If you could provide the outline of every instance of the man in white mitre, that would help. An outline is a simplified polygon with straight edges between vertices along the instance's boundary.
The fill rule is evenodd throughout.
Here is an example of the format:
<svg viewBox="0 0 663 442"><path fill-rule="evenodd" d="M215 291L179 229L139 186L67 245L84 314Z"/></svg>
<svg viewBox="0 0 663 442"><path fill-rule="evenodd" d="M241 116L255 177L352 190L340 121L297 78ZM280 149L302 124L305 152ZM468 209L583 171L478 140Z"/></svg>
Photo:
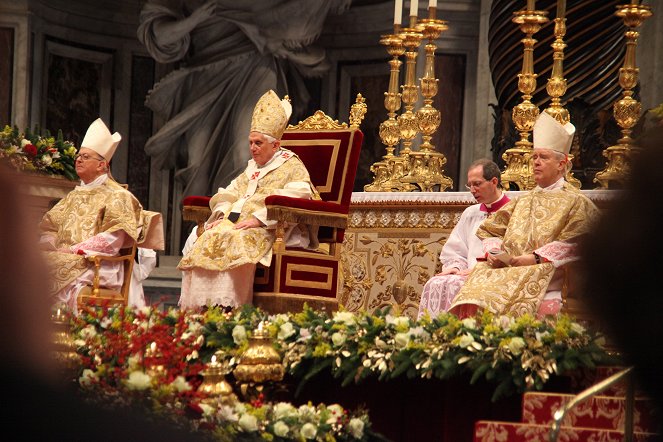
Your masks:
<svg viewBox="0 0 663 442"><path fill-rule="evenodd" d="M418 314L418 319L427 314L433 317L448 310L454 298L460 290L468 275L477 262L477 258L482 258L484 254L481 241L476 235L477 228L486 218L509 202L509 198L501 191L501 173L497 164L487 159L479 159L471 164L468 169L466 186L478 203L466 208L443 246L440 256L442 271L427 281L423 289Z"/></svg>
<svg viewBox="0 0 663 442"><path fill-rule="evenodd" d="M483 222L477 231L477 235L482 239L486 262L477 264L451 305L450 311L461 317L473 315L480 309L487 309L496 314L521 315L527 313L540 316L557 314L561 308L561 292L564 274L557 270L565 264L578 259L576 249L578 241L583 234L587 233L599 213L595 205L577 189L565 181L564 177L570 168L568 155L576 128L570 123L563 125L544 111L538 116L533 129L533 150L531 155L534 179L537 185L534 189L505 205L490 218Z"/></svg>
<svg viewBox="0 0 663 442"><path fill-rule="evenodd" d="M122 248L130 247L136 242L150 248L163 249L163 233L160 213L143 211L142 206L134 196L110 176L109 163L121 139L121 135L116 132L112 134L100 117L89 126L75 160L75 170L81 180L80 184L76 187L43 216L40 225L40 246L51 269L51 292L57 305L64 303L71 311L77 312L77 297L82 288L92 283L94 274L93 265L85 257L95 255L116 256ZM123 263L102 262L100 273L100 286L118 290L123 284ZM148 229L155 233L148 236Z"/></svg>
<svg viewBox="0 0 663 442"><path fill-rule="evenodd" d="M226 188L220 188L210 201L211 215L205 224L205 231L197 238L195 227L185 245L184 256L177 268L183 271L182 288L179 304L181 308L188 309L217 305L231 307L252 303L254 274L257 262L267 266L271 263L276 221L267 219L266 197L270 195L282 195L301 198L316 199L320 198L303 163L294 153L281 147L280 140L292 111L290 103L286 100L280 100L274 91L270 90L261 97L254 108L248 140L248 146L252 157L243 173L236 177ZM301 247L317 247L317 240L303 225L290 225L286 237L286 245Z"/></svg>

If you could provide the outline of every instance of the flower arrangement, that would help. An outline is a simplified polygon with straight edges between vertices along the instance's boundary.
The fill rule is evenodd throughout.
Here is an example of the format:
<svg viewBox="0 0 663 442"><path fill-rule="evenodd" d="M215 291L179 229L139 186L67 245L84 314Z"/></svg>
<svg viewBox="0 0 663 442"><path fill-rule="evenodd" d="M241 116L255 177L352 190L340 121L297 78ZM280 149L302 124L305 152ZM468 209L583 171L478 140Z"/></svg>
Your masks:
<svg viewBox="0 0 663 442"><path fill-rule="evenodd" d="M42 173L57 176L62 176L70 180L76 180L75 163L76 148L72 143L63 139L62 132L58 131L58 137L52 137L48 133L44 136L33 133L27 129L23 134L15 127L5 126L0 135L0 159L5 158L18 170L23 171Z"/></svg>
<svg viewBox="0 0 663 442"><path fill-rule="evenodd" d="M81 392L86 399L110 408L133 407L179 426L208 435L211 439L232 441L275 440L311 440L366 441L380 438L371 429L367 413L363 411L350 412L339 405L318 405L306 404L296 407L286 402L268 403L261 396L250 403L229 402L217 397L209 396L198 389L202 381L201 373L214 350L205 339L205 322L231 321L230 317L217 310L211 310L205 315L188 314L177 310L161 311L153 309L89 308L71 319L74 325L74 342L81 359L82 371L78 380ZM240 315L238 322L244 323L253 322L258 316Z"/></svg>

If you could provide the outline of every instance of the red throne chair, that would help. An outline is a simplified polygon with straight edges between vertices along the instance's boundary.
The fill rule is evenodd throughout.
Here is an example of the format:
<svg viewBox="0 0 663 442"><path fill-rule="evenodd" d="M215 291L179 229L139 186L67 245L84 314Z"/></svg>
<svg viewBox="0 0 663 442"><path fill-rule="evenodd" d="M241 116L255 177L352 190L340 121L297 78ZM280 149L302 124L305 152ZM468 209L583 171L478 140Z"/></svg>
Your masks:
<svg viewBox="0 0 663 442"><path fill-rule="evenodd" d="M333 120L320 110L297 125L289 125L281 140L281 146L296 153L308 169L311 179L322 197L320 201L273 195L266 198L266 202L269 219L277 220L276 239L273 248L273 258L270 267L257 266L255 275L253 304L268 312L273 313L300 311L305 303L315 309L337 310L337 293L340 283L339 260L363 137L359 126L366 111L364 100L359 93L350 111L350 125ZM317 226L320 246L317 250L285 247L284 237L285 223L298 223ZM209 196L189 196L183 200L183 220L196 221L200 234L204 223L210 215Z"/></svg>

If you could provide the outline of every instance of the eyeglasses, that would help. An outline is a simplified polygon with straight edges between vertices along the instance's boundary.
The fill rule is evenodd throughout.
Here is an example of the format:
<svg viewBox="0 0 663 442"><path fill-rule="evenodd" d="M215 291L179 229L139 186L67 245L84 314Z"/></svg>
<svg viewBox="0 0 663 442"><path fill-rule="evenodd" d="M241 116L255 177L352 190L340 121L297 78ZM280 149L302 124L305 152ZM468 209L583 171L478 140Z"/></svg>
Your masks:
<svg viewBox="0 0 663 442"><path fill-rule="evenodd" d="M478 188L487 181L485 180L481 180L483 181L479 181L471 182L465 185L465 187L469 190L471 190L473 188Z"/></svg>
<svg viewBox="0 0 663 442"><path fill-rule="evenodd" d="M99 158L88 155L90 154L84 153L82 154L78 154L74 156L75 161L79 160L79 159L83 161L87 161L91 159L93 159L99 161L105 161L105 159L103 158Z"/></svg>

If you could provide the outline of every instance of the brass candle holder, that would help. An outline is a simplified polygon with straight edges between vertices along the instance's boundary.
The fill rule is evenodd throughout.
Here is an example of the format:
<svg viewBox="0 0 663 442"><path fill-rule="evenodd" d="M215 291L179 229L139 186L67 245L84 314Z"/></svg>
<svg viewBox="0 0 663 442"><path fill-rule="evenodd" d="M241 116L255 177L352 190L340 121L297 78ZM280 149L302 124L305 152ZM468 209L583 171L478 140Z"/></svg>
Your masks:
<svg viewBox="0 0 663 442"><path fill-rule="evenodd" d="M567 81L564 77L563 72L564 50L567 46L563 40L566 33L566 19L558 17L554 19L554 33L555 39L551 46L553 50L553 62L551 75L547 82L546 89L551 99L550 106L544 110L562 125L564 125L570 122L570 116L568 111L561 103L561 97L567 92ZM566 174L565 179L576 188L580 188L581 184L579 180L574 177L570 169ZM568 154L569 161L572 161L574 155Z"/></svg>
<svg viewBox="0 0 663 442"><path fill-rule="evenodd" d="M280 356L274 347L268 331L261 322L258 327L249 338L249 346L241 355L238 363L233 372L234 376L240 383L240 391L245 398L249 399L257 393L262 392L263 388L262 384L269 382L278 382L283 379L285 372Z"/></svg>
<svg viewBox="0 0 663 442"><path fill-rule="evenodd" d="M402 92L402 99L404 110L398 118L399 129L403 147L399 153L402 158L410 154L413 140L419 131L417 117L413 110L418 98L418 91L419 87L415 81L415 73L417 50L424 35L415 28L403 28L399 36L402 38L405 49L406 64L405 83L401 86Z"/></svg>
<svg viewBox="0 0 663 442"><path fill-rule="evenodd" d="M375 163L370 167L374 175L374 179L371 183L364 186L364 190L368 192L391 191L394 185L399 186L400 182L391 180L393 168L393 162L398 158L394 156L395 148L400 139L400 130L396 115L401 106L401 95L398 91L400 68L402 63L399 59L405 52L402 39L398 34L400 30L400 25L393 34L383 35L380 40L381 44L387 47L387 51L393 58L389 61L390 69L390 77L388 90L385 94L384 105L387 110L388 118L380 124L379 135L386 148L386 153L381 161Z"/></svg>
<svg viewBox="0 0 663 442"><path fill-rule="evenodd" d="M158 347L156 342L152 342L146 349L144 353L143 359L145 366L145 372L152 377L157 377L162 375L165 371L165 367L160 363L162 358L162 354Z"/></svg>
<svg viewBox="0 0 663 442"><path fill-rule="evenodd" d="M442 153L436 151L431 141L433 133L437 130L441 122L441 112L432 106L433 98L437 95L439 81L435 75L435 54L436 46L435 42L442 32L448 29L447 22L432 17L419 21L417 28L428 41L425 46L426 58L425 62L424 75L420 80L421 93L424 98L422 107L416 113L418 130L422 133L422 142L418 152L410 152L410 171L405 177L401 178L402 182L415 184L423 191L431 191L436 189L443 191L452 186L454 182L443 173L446 159Z"/></svg>
<svg viewBox="0 0 663 442"><path fill-rule="evenodd" d="M211 399L215 401L220 399L220 402L229 404L237 401L237 397L234 393L231 385L226 381L225 376L229 373L229 369L227 365L220 362L223 358L220 349L212 357L210 362L201 373L204 379L197 390L204 393Z"/></svg>
<svg viewBox="0 0 663 442"><path fill-rule="evenodd" d="M624 62L619 75L619 83L623 90L623 97L615 103L613 109L614 116L621 129L622 136L618 141L617 145L610 146L603 151L603 155L607 158L606 167L601 171L597 172L593 181L601 188L607 189L616 184L620 186L629 174L632 159L641 149L635 145L634 141L631 137L632 129L639 120L641 113L641 103L633 98L633 90L638 82L639 69L636 65L636 50L639 33L636 29L648 18L652 16L651 6L632 4L618 5L616 15L622 18L627 29L625 33L626 40L626 52Z"/></svg>
<svg viewBox="0 0 663 442"><path fill-rule="evenodd" d="M512 113L512 119L520 135L520 140L516 142L514 147L506 150L502 156L506 163L506 167L501 176L503 185L508 188L509 184L515 185L518 190L529 190L535 186L530 159L532 144L528 139L539 113L538 107L530 101L535 90L537 74L534 73L533 50L536 40L532 37L548 20L546 11L527 10L515 11L511 22L518 24L525 37L521 40L524 47L522 70L518 77L518 88L522 95L522 102L514 107Z"/></svg>
<svg viewBox="0 0 663 442"><path fill-rule="evenodd" d="M80 357L76 351L76 346L71 335L69 318L65 312L64 307L57 307L51 318L53 326L53 357L60 368L63 376L67 381L75 379L77 374L80 363Z"/></svg>

